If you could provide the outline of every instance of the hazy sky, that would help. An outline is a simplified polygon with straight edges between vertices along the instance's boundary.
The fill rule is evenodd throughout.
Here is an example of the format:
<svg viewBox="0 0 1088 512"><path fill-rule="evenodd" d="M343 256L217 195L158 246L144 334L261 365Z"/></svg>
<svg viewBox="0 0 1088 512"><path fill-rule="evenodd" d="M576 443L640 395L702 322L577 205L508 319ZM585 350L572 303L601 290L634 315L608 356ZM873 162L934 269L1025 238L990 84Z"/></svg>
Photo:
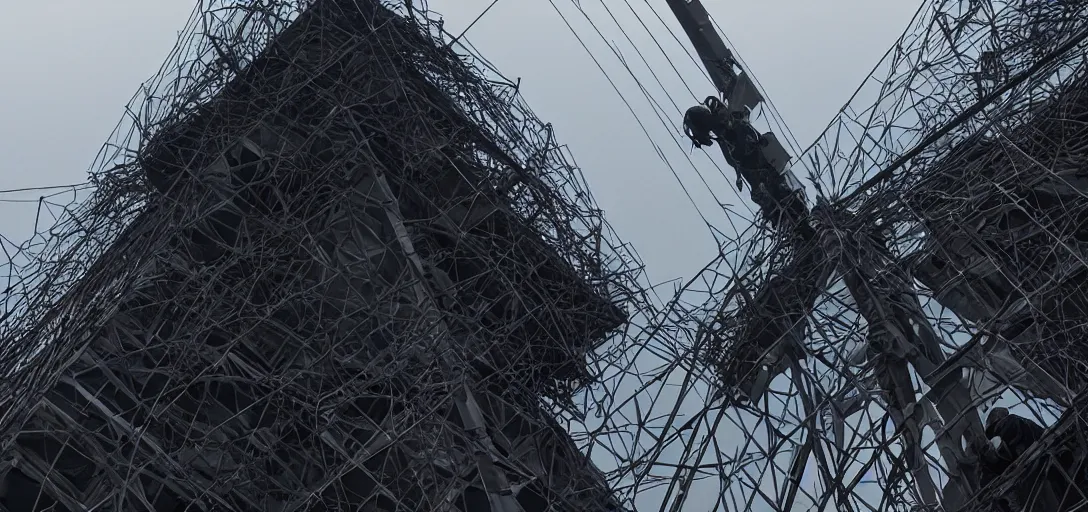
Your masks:
<svg viewBox="0 0 1088 512"><path fill-rule="evenodd" d="M521 79L523 95L541 118L554 124L559 140L568 145L584 172L598 203L620 236L640 253L654 282L692 276L717 254L717 248L692 201L712 224L728 230L729 220L714 202L722 201L742 210L751 205L746 192L737 198L733 176L717 150L687 154L690 144L675 137L683 110L715 91L686 53L691 50L663 0L607 0L610 13L599 0L580 0L580 5L605 38L599 37L572 0L553 0L644 122L648 136L548 0L500 0L466 36L507 78ZM156 72L193 8L192 0L112 0L105 2L57 1L12 3L0 19L0 146L8 168L0 176L0 190L71 184L85 181L89 164L123 113L123 107L144 80ZM736 52L755 75L801 145L806 147L820 132L901 32L920 3L915 0L762 0L758 1L704 0ZM0 193L0 234L18 243L30 236L41 192ZM457 34L490 4L491 0L430 0L430 7L447 16L449 30ZM647 91L644 95L607 44L612 44ZM612 15L628 30L623 35ZM628 6L639 14L645 29Z"/></svg>
<svg viewBox="0 0 1088 512"><path fill-rule="evenodd" d="M84 182L89 164L123 112L122 108L143 81L156 72L194 6L192 0L114 0L90 3L76 0L57 0L49 2L15 2L0 19L0 147L7 168L0 176L0 190ZM501 0L468 32L469 39L508 77L522 79L524 95L541 119L554 123L559 139L569 145L611 223L642 255L654 280L691 276L716 253L715 246L680 185L625 106L547 0ZM746 61L802 145L810 143L904 28L919 2L898 0L763 0L759 2L707 0L707 8L722 27L739 56ZM650 110L650 103L569 0L555 0L645 121L651 135L712 223L724 223L724 213L717 211L696 170L709 180L719 200L744 208L732 187L732 169L723 178L707 156L697 151L689 164L670 132ZM630 0L700 100L714 90L677 42L646 6L653 5L679 37L683 37L663 0ZM696 101L622 1L609 4L682 110ZM0 194L0 234L19 242L32 230L36 202L11 204L11 199L35 199L42 193ZM447 17L451 32L458 32L488 6L491 0L431 0L430 6ZM630 63L638 59L598 0L580 3L608 39L615 42ZM658 103L673 108L652 75L631 64ZM681 112L664 110L672 124L679 125ZM721 154L710 154L724 169Z"/></svg>
<svg viewBox="0 0 1088 512"><path fill-rule="evenodd" d="M554 123L559 139L569 145L610 222L642 255L654 280L692 276L718 252L676 177L663 162L627 108L548 0L518 1L501 0L467 33L470 40L509 78L522 78L524 95L541 119ZM809 145L904 29L920 2L897 0L835 0L827 3L802 0L769 0L756 2L709 0L704 3L733 46L763 86L802 145ZM674 126L680 125L683 110L716 91L687 53L691 48L663 0L635 0L607 2L611 13L602 8L602 2L581 0L580 4L611 44L615 45ZM646 127L711 222L724 224L724 214L716 208L699 175L710 182L719 200L743 208L750 203L746 191L739 200L733 187L734 175L715 148L710 155L726 172L725 179L702 151L691 154L694 168L683 155L691 146L686 140L678 147L671 132L658 120L645 96L570 0L553 0L646 123ZM452 26L465 26L492 2L488 0L431 0L432 8L444 14ZM610 16L616 17L656 72L656 77L648 72ZM675 110L656 80L663 82L681 110ZM633 6L657 41L653 40L627 6ZM681 45L657 18L659 14L685 45Z"/></svg>

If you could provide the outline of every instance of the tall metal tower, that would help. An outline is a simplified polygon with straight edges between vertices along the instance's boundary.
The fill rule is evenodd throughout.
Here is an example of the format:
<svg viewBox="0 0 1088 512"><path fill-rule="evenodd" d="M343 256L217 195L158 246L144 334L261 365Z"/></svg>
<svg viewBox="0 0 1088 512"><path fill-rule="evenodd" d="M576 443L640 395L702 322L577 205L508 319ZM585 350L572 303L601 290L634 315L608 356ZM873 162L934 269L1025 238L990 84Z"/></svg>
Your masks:
<svg viewBox="0 0 1088 512"><path fill-rule="evenodd" d="M53 231L61 235L6 300L0 432L4 432L0 508L13 511L378 510L545 511L620 510L603 476L580 451L558 419L572 411L572 394L594 379L586 357L623 323L637 303L637 261L616 243L549 130L521 104L514 85L466 65L437 24L409 4L398 13L377 0L241 3L212 0L202 2L171 61L129 109L135 117L101 155L96 195Z"/></svg>

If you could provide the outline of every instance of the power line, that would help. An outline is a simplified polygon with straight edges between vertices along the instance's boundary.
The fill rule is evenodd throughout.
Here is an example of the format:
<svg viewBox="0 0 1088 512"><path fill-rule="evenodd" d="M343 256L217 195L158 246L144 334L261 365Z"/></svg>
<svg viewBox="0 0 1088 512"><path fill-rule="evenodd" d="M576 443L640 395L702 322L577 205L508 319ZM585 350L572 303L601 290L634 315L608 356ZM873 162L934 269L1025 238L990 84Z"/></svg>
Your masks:
<svg viewBox="0 0 1088 512"><path fill-rule="evenodd" d="M690 202L708 228L712 225L703 212L673 165L663 153L650 134L647 127L609 73L605 69L598 58L581 37L554 0L549 0L549 3L558 14L579 43L590 57L634 117L645 135L676 179ZM607 39L581 7L575 2L575 6L587 20L602 39L607 43ZM721 204L694 164L688 155L688 160L717 202ZM629 68L625 67L645 94L646 90L638 79ZM622 57L617 54L614 48L609 45L613 52L623 62ZM668 127L667 123L662 122Z"/></svg>
<svg viewBox="0 0 1088 512"><path fill-rule="evenodd" d="M768 104L769 123L774 131L786 133L786 142L799 157L801 147L792 131L786 124L784 118L767 97L766 91L749 70L748 74ZM640 14L634 9L629 0L624 0L628 8L669 64L673 71L690 94L697 99L699 98L683 75L675 65L670 55L664 48L657 36L647 25ZM653 67L649 63L638 46L628 34L626 29L602 0L602 5L617 27L640 57L666 96L676 106L678 114L683 112L679 107ZM670 34L708 82L713 83L705 69L667 23L657 10L648 0L644 0L646 5L666 30ZM630 69L620 54L609 45L647 97L648 101L659 109L661 108ZM590 24L607 43L606 39L578 2L574 3ZM732 182L726 175L720 164L711 156L710 161L731 186ZM713 191L697 167L692 164L703 183L714 196ZM754 212L747 202L743 202L746 209L754 215ZM747 64L737 55L738 59L747 70ZM674 134L680 130L673 128Z"/></svg>
<svg viewBox="0 0 1088 512"><path fill-rule="evenodd" d="M736 45L730 40L727 34L718 23L714 17L710 16L711 21L723 39L733 50L734 56L737 60L744 68L763 97L765 102L768 106L768 110L775 119L775 123L787 136L787 143L795 153L796 157L800 157L801 145L770 97L766 90L762 85L751 68L736 49Z"/></svg>
<svg viewBox="0 0 1088 512"><path fill-rule="evenodd" d="M682 115L685 109L681 108L673 99L669 91L660 80L657 74L650 65L641 51L629 36L626 30L612 14L610 8L609 10L606 3L602 0L602 5L612 18L617 27L624 35L631 44L636 53L641 57L646 66L665 94L673 104L678 115L677 118ZM701 99L694 92L688 84L686 80L672 62L667 53L657 40L655 35L651 32L639 14L634 9L628 0L624 0L631 12L647 32L651 39L654 41L658 48L666 58L673 70L695 100ZM708 184L700 171L688 157L689 161L704 184L718 203L722 203L715 195L712 188ZM721 176L726 179L726 183L731 183L723 168L716 160L711 157L710 162L718 171ZM675 126L668 126L668 122L662 121L666 126L674 135L674 140L676 140L675 134L680 133L680 129ZM629 68L621 58L621 61L632 75L632 77L636 82L645 92L645 88L643 87L638 79ZM754 215L754 211L744 202L746 208ZM652 102L656 103L651 97L646 93L648 99ZM740 190L736 190L739 194ZM681 142L677 141L678 145Z"/></svg>
<svg viewBox="0 0 1088 512"><path fill-rule="evenodd" d="M663 110L656 100L655 100L641 80L614 46L608 43L608 39L581 5L576 2L573 2L575 6L597 34L609 47L613 54L620 62L651 105L658 116L661 123L670 133L674 142L683 153L687 161L698 177L703 186L720 207L725 204L718 196L714 189L709 183L698 166L694 162L681 141L676 135L680 133L680 129L661 116ZM676 179L681 185L688 197L690 202L695 206L704 222L711 226L706 216L701 210L695 202L683 180L676 171L675 167L661 151L646 127L637 113L624 97L624 102L628 104L628 108L642 127L644 133L651 143L658 151L659 157L663 159ZM617 94L623 98L623 95L614 81L608 73L603 67L591 49L584 43L571 24L568 21L567 25L579 40L583 47L597 64L601 72L605 74L607 80L611 83ZM620 23L613 16L613 20L619 29L625 36L634 48L635 51L643 58L644 62L654 76L657 77L648 61L645 60L645 55L641 52ZM728 186L732 187L732 180L729 180L725 172L717 161L710 157L710 162L718 171L720 175L726 178ZM676 107L678 115L682 113L679 106L675 102L665 86L658 79L658 84L662 87L663 91L670 100ZM756 214L749 204L742 201L744 207L754 219ZM674 66L673 68L678 76L687 86L683 76ZM553 1L552 6L563 16ZM639 15L631 8L637 19ZM662 49L662 52L667 58L668 54ZM689 92L694 96L694 92L689 88ZM647 28L652 38L653 34ZM731 222L733 219L726 219ZM645 23L641 22L645 28Z"/></svg>
<svg viewBox="0 0 1088 512"><path fill-rule="evenodd" d="M25 192L43 191L63 189L67 189L86 188L91 186L90 182L82 182L80 183L64 185L44 186L0 190L0 194L20 193Z"/></svg>

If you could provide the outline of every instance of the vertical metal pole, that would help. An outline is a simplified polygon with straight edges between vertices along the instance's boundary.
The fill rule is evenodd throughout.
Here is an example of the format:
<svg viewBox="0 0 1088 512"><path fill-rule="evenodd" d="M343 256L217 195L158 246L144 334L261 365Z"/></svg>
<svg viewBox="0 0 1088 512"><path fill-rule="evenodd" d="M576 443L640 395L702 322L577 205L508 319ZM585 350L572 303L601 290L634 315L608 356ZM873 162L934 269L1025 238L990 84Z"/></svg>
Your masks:
<svg viewBox="0 0 1088 512"><path fill-rule="evenodd" d="M924 319L912 286L895 264L873 255L874 246L834 247L853 267L847 274L847 284L870 328L870 338L875 352L881 354L882 385L889 401L889 409L897 428L906 430L905 449L914 452L912 469L923 501L934 504L938 494L921 449L921 426L918 421L925 409L925 402L920 403L907 369L912 363L921 375L929 375L944 359L936 339L936 334ZM754 107L763 101L754 84L738 67L732 53L716 31L706 10L699 0L666 0L699 56L730 112L740 112ZM970 408L968 390L955 378L926 383L941 396L932 399L950 426L939 433L939 445L953 480L961 491L969 493L977 486L972 458L961 448L962 439L966 436L970 444L985 442L977 412ZM793 211L800 225L795 244L814 243L813 250L827 253L829 248L815 243L816 233L809 225L810 213L805 205ZM764 160L771 162L787 183L798 182L786 165L788 157L770 158L771 153L785 153L780 144L772 149L764 148ZM767 168L737 169L752 185L767 182ZM756 197L758 185L753 185L753 198L767 214L782 206L779 196L769 202ZM874 293L875 265L891 269L896 274L879 282L884 288ZM823 286L816 274L795 277L814 280L812 286ZM728 148L722 147L729 160Z"/></svg>
<svg viewBox="0 0 1088 512"><path fill-rule="evenodd" d="M377 190L381 196L381 202L411 271L415 278L414 289L419 306L424 316L434 323L435 329L434 338L441 346L439 363L447 380L452 385L451 394L471 443L480 477L488 496L492 512L523 512L514 495L505 472L496 465L495 448L487 432L484 416L470 389L462 363L454 358L453 354L458 352L451 346L453 338L440 310L435 303L434 295L427 283L429 273L415 249L401 215L399 205L382 172L374 169L374 178Z"/></svg>
<svg viewBox="0 0 1088 512"><path fill-rule="evenodd" d="M850 245L840 245L836 248L843 256L843 264L850 268L845 277L846 284L869 328L870 349L878 358L878 374L884 376L880 383L889 400L890 412L898 427L906 428L905 449L915 452L915 459L921 457L921 420L925 415L926 400L933 402L946 424L937 431L938 446L949 472L951 483L942 494L942 502L947 507L958 503L977 489L977 462L974 456L975 448L986 442L981 422L976 409L970 405L969 391L954 372L941 379L928 378L945 358L936 333L925 317L910 280L899 264L891 260L891 254L881 254L887 249L868 236L827 237L832 240L850 239L857 242ZM923 499L930 500L933 493L927 464L913 468ZM909 362L932 390L919 403L915 388L906 369ZM834 212L840 215L840 224L863 229L848 213ZM969 452L963 449L964 438L969 446ZM924 458L913 462L924 463Z"/></svg>
<svg viewBox="0 0 1088 512"><path fill-rule="evenodd" d="M713 26L708 13L699 0L666 0L672 11L691 42L717 89L728 99L733 93L738 75L733 68L734 62L733 55Z"/></svg>

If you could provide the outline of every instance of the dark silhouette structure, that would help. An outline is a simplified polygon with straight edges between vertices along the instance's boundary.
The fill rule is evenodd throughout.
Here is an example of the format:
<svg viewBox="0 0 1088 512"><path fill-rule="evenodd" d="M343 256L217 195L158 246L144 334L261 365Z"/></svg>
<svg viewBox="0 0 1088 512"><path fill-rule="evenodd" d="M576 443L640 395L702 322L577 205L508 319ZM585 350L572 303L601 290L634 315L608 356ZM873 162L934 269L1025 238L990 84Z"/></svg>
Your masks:
<svg viewBox="0 0 1088 512"><path fill-rule="evenodd" d="M753 510L957 510L1012 505L1018 510L1073 510L1084 498L1075 482L1088 447L1063 425L1075 424L1085 387L1085 244L1086 150L1085 91L1088 3L1081 1L926 1L901 37L865 83L814 144L794 159L749 121L778 117L717 32L718 28L699 1L667 1L720 95L685 111L685 132L695 146L718 145L759 209L753 226L721 245L722 255L682 293L708 295L706 302L679 302L669 316L692 323L690 356L705 363L715 380L707 407L684 425L714 424L731 408L744 440L709 455L698 443L683 444L669 492L670 510L678 512L717 485L721 508ZM998 398L1019 402L1020 415L1040 418L1031 437L1011 452L993 453L982 419ZM795 182L806 170L816 201L811 205ZM721 478L706 477L705 465L721 465Z"/></svg>
<svg viewBox="0 0 1088 512"><path fill-rule="evenodd" d="M672 104L691 144L717 147L755 209L724 210L736 232L718 237L719 253L705 270L652 308L637 284L637 257L616 242L549 129L519 103L516 85L488 71L412 1L340 0L249 2L206 0L170 64L132 105L132 132L119 131L100 158L93 197L8 264L23 269L7 290L0 327L0 425L2 497L10 510L291 510L592 511L628 508L675 511L1069 511L1083 509L1088 486L1086 310L1088 110L1088 0L930 0L816 142L794 156L784 146L789 130L763 125L777 114L699 0L666 0L648 7L673 13L717 93L695 106ZM643 68L627 52L588 19L636 82ZM591 17L582 2L553 3ZM625 31L623 11L608 9L609 19ZM667 107L643 87L655 114Z"/></svg>
<svg viewBox="0 0 1088 512"><path fill-rule="evenodd" d="M625 325L634 277L580 184L549 129L520 104L514 89L466 64L423 12L397 11L375 0L320 0L298 11L288 2L247 6L213 2L198 9L198 22L179 48L178 81L160 91L171 99L149 94L142 108L164 108L137 133L138 147L96 178L100 190L74 222L107 226L82 237L109 249L59 255L94 260L54 303L28 302L21 313L29 322L5 331L4 338L40 347L9 364L5 383L0 504L12 511L146 510L473 511L621 510L604 476L586 458L560 422L572 408L572 395L595 378L586 361L602 341ZM58 278L76 263L64 259L48 275Z"/></svg>

